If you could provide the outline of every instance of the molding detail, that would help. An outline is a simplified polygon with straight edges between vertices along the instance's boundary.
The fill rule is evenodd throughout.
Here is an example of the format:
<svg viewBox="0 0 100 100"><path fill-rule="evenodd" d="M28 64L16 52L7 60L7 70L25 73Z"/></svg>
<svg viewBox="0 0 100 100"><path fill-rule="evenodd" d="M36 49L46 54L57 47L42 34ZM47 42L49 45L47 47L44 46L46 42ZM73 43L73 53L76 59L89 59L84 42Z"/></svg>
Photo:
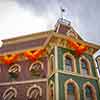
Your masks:
<svg viewBox="0 0 100 100"><path fill-rule="evenodd" d="M43 64L41 61L36 61L30 65L29 70L30 72L32 69L34 64L40 64L41 66L42 71L44 69Z"/></svg>
<svg viewBox="0 0 100 100"><path fill-rule="evenodd" d="M68 83L69 84L73 84L75 90L75 94L76 98L75 96L76 99L74 100L80 100L79 87L78 85L74 80L70 79L66 81L64 85L65 90L64 88L65 92L65 100L67 100L67 91L66 91Z"/></svg>
<svg viewBox="0 0 100 100"><path fill-rule="evenodd" d="M81 56L79 59L80 71L81 75L82 73L82 69L81 60L82 60L86 61L87 65L88 76L89 74L91 76L92 75L91 66L89 61L85 56Z"/></svg>
<svg viewBox="0 0 100 100"><path fill-rule="evenodd" d="M11 66L10 67L8 70L8 72L21 72L21 66L19 64L15 64Z"/></svg>
<svg viewBox="0 0 100 100"><path fill-rule="evenodd" d="M13 94L16 99L17 94L17 90L15 88L11 87L7 89L6 89L4 93L3 94L3 99L6 100L7 96L11 96L9 94L10 91L13 91L14 94ZM7 93L8 93L8 94L7 95Z"/></svg>
<svg viewBox="0 0 100 100"><path fill-rule="evenodd" d="M85 88L88 87L92 90L92 96L93 100L97 100L95 87L89 82L87 82L83 84L83 92L84 100L88 100L86 98L85 92Z"/></svg>
<svg viewBox="0 0 100 100"><path fill-rule="evenodd" d="M31 98L34 92L33 90L37 88L39 91L39 95L42 96L42 88L39 86L35 84L29 88L26 95L27 95L27 97Z"/></svg>

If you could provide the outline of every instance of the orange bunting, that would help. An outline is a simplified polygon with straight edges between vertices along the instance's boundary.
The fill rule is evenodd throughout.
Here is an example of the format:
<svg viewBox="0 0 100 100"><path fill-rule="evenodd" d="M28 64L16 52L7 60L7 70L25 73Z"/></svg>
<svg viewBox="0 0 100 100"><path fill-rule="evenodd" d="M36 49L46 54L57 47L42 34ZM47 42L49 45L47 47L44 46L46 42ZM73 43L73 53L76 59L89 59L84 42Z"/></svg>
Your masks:
<svg viewBox="0 0 100 100"><path fill-rule="evenodd" d="M79 56L89 48L87 46L82 44L80 45L76 43L76 42L71 39L66 40L70 43L68 44L75 49L77 55Z"/></svg>
<svg viewBox="0 0 100 100"><path fill-rule="evenodd" d="M15 55L7 56L0 56L0 60L5 64L10 64L17 60L18 56L18 54L13 54Z"/></svg>
<svg viewBox="0 0 100 100"><path fill-rule="evenodd" d="M24 52L24 55L29 59L34 62L35 61L40 57L41 57L44 51L44 49L39 49L41 50L38 50L32 53L33 52L29 51Z"/></svg>

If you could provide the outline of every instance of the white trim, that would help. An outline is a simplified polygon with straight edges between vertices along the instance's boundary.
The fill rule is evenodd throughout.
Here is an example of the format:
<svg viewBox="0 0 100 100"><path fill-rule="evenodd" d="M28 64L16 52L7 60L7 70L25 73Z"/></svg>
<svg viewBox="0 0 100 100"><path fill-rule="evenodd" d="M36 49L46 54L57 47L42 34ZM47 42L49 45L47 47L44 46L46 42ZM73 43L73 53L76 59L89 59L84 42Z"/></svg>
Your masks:
<svg viewBox="0 0 100 100"><path fill-rule="evenodd" d="M76 100L80 100L80 95L79 90L80 92L78 84L76 83L77 82L71 79L68 79L64 84L64 88L65 92L64 90L65 94L65 100L67 100L67 94L68 90L67 92L66 90L68 86L67 85L71 83L73 84L75 91L76 92L74 92L76 97L74 97L78 99Z"/></svg>
<svg viewBox="0 0 100 100"><path fill-rule="evenodd" d="M61 70L60 70L57 72L64 74L73 76L80 77L88 79L92 79L95 80L93 79L98 80L98 78L97 77L89 76L84 76L80 74L72 73L74 72L70 73L67 73Z"/></svg>
<svg viewBox="0 0 100 100"><path fill-rule="evenodd" d="M58 49L56 45L55 47L55 69L57 72L58 68Z"/></svg>
<svg viewBox="0 0 100 100"><path fill-rule="evenodd" d="M10 67L8 70L8 72L16 72L17 70L16 68L18 67L18 73L19 72L21 72L21 66L19 64L15 64L11 66ZM12 71L12 69L13 69L13 70Z"/></svg>
<svg viewBox="0 0 100 100"><path fill-rule="evenodd" d="M75 57L69 52L65 52L67 53L64 53L63 57L63 61L64 71L66 71L69 73L73 73L71 72L76 73L77 71L77 69ZM66 70L65 66L66 68L65 64L66 56L70 58L71 58L72 62L72 70L74 70L70 72Z"/></svg>
<svg viewBox="0 0 100 100"><path fill-rule="evenodd" d="M14 82L16 81L8 82L0 83L0 86L4 86L13 85L26 84L32 83L35 82L46 82L48 80L46 79L35 79L33 80L24 81Z"/></svg>
<svg viewBox="0 0 100 100"><path fill-rule="evenodd" d="M59 32L60 24L57 24L56 28L57 26L56 32Z"/></svg>
<svg viewBox="0 0 100 100"><path fill-rule="evenodd" d="M6 93L11 90L14 91L14 95L16 98L17 94L17 90L15 88L11 87L7 89L6 89L4 93L3 92L3 96L4 100L5 100L6 96Z"/></svg>
<svg viewBox="0 0 100 100"><path fill-rule="evenodd" d="M56 72L55 75L55 84L56 88L55 86L56 96L56 100L59 100L59 83L58 76L58 72ZM58 71L58 49L56 45L55 48L55 70Z"/></svg>
<svg viewBox="0 0 100 100"><path fill-rule="evenodd" d="M92 75L91 65L90 62L88 58L86 58L85 56L82 56L79 58L80 72L81 75L84 75L82 74L82 66L81 66L81 61L82 59L85 60L87 62L87 67L88 67L88 75L86 75L86 76L94 76ZM85 76L85 75L84 76Z"/></svg>
<svg viewBox="0 0 100 100"><path fill-rule="evenodd" d="M86 93L85 95L86 87L89 86L91 88L92 92L92 98L93 100L97 100L96 90L94 86L88 81L89 82L84 83L83 86L83 92L84 100L86 100Z"/></svg>
<svg viewBox="0 0 100 100"><path fill-rule="evenodd" d="M38 88L40 93L40 96L42 96L42 88L39 86L35 84L29 88L26 95L27 95L27 97L31 98L30 93L31 90L35 88Z"/></svg>

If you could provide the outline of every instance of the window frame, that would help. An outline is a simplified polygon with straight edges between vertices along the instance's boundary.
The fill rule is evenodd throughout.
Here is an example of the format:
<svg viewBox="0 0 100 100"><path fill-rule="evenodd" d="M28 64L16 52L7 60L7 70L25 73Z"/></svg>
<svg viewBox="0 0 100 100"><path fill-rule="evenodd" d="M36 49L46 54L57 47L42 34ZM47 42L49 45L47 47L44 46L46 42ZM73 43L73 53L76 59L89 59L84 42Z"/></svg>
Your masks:
<svg viewBox="0 0 100 100"><path fill-rule="evenodd" d="M36 61L32 63L29 67L29 69L30 73L34 64L39 63L41 66L42 71L44 69L43 62L39 61Z"/></svg>
<svg viewBox="0 0 100 100"><path fill-rule="evenodd" d="M3 94L3 99L5 100L6 96L5 98L7 92L11 90L12 92L13 90L15 94L14 95L15 99L17 96L17 90L15 88L11 87L8 88L8 90L7 88Z"/></svg>
<svg viewBox="0 0 100 100"><path fill-rule="evenodd" d="M82 65L81 61L84 60L87 64L86 68L87 74L84 76L91 76L92 74L90 62L85 56L81 56L79 59L80 71L81 75L83 75L82 72Z"/></svg>
<svg viewBox="0 0 100 100"><path fill-rule="evenodd" d="M30 90L31 92L33 88L34 91L34 87L35 88L39 89L40 98L41 97L43 93L42 94L42 89L39 85L35 84L33 86L29 87L29 90L28 88L26 96L30 99L31 99L30 94Z"/></svg>
<svg viewBox="0 0 100 100"><path fill-rule="evenodd" d="M76 100L80 100L79 87L78 85L74 80L70 79L66 81L64 85L65 91L65 100L69 99L68 98L67 94L68 94L66 89L67 89L68 84L73 84L73 85L75 89L75 94L76 98L75 96Z"/></svg>
<svg viewBox="0 0 100 100"><path fill-rule="evenodd" d="M89 82L87 82L83 84L83 92L84 100L86 100L86 91L85 93L86 87L90 87L91 88L93 100L97 100L96 91L95 87Z"/></svg>

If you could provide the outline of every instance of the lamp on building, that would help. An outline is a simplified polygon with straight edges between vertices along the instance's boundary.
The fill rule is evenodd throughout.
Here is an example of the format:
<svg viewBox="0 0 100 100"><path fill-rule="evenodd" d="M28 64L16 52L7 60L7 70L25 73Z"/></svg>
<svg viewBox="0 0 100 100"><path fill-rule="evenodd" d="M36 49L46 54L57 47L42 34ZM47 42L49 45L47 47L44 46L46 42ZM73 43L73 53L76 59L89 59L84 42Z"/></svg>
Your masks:
<svg viewBox="0 0 100 100"><path fill-rule="evenodd" d="M97 67L99 74L100 76L100 55L99 55L95 58L97 65L96 69Z"/></svg>
<svg viewBox="0 0 100 100"><path fill-rule="evenodd" d="M0 39L0 47L2 47L3 43Z"/></svg>

